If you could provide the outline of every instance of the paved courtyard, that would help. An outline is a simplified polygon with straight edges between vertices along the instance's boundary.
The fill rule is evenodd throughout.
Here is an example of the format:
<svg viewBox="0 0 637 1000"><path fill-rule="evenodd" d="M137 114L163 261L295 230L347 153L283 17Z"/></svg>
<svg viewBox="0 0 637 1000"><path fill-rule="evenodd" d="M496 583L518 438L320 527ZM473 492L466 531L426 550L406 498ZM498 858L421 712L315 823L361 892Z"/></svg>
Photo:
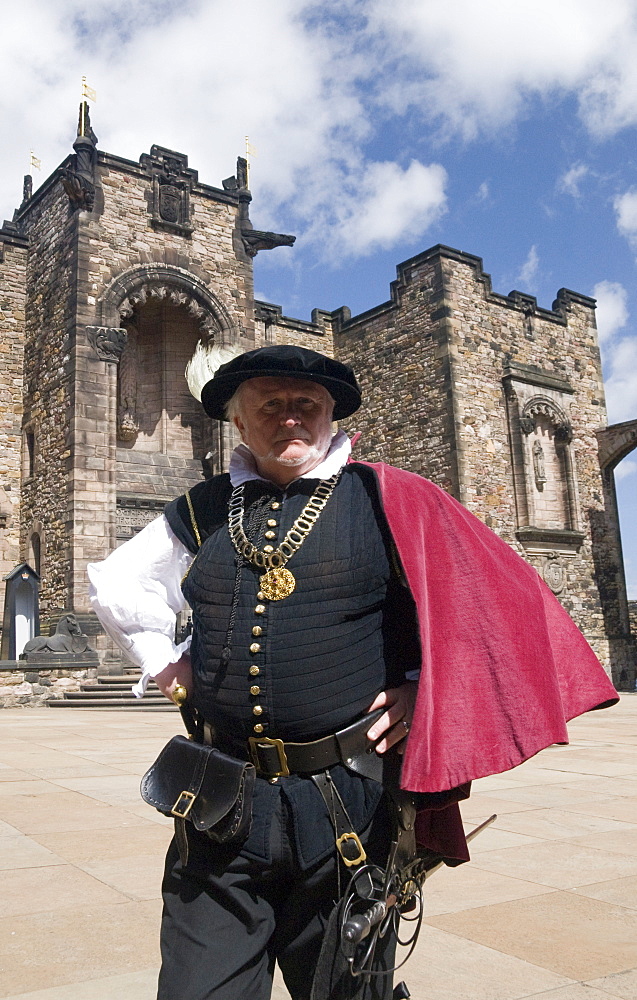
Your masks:
<svg viewBox="0 0 637 1000"><path fill-rule="evenodd" d="M473 863L436 874L426 887L427 917L418 948L403 973L415 1000L515 1000L532 997L544 1000L637 1000L637 695L625 695L618 707L572 722L570 747L552 747L513 772L479 781L462 811L470 827L496 811L497 823L472 843ZM139 800L139 778L169 737L181 729L179 715L169 713L29 709L0 712L0 866L4 871L0 892L0 997L27 1000L153 1000L158 962L159 886L163 855L170 836L170 823ZM277 979L274 997L283 1000L288 994Z"/></svg>

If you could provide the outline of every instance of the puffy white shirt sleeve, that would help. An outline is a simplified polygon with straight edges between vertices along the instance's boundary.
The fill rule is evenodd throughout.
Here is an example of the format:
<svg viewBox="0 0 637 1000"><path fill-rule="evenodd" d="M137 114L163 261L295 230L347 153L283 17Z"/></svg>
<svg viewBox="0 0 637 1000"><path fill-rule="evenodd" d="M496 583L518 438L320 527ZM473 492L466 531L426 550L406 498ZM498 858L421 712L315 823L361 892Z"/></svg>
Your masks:
<svg viewBox="0 0 637 1000"><path fill-rule="evenodd" d="M174 641L176 615L186 607L181 588L181 582L193 559L192 555L174 534L165 517L161 515L148 525L133 538L111 553L104 561L89 564L87 568L90 584L89 594L92 606L105 630L133 663L142 668L142 678L132 689L136 697L143 697L149 678L157 675L169 664L177 661L190 645L190 637L183 643L176 645Z"/></svg>

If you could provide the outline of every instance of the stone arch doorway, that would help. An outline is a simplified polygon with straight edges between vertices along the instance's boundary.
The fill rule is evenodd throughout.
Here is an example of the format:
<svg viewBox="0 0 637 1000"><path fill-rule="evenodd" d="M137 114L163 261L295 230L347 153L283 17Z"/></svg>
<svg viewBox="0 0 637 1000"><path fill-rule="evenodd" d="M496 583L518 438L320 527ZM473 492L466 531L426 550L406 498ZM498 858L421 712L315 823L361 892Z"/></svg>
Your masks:
<svg viewBox="0 0 637 1000"><path fill-rule="evenodd" d="M182 302L176 301L165 288L159 294L150 294L134 305L121 321L127 332L127 340L120 359L117 384L117 435L118 463L129 482L148 483L148 465L164 472L164 481L169 469L178 479L178 469L186 470L194 463L192 470L200 478L204 456L212 454L215 467L219 456L218 428L206 417L200 405L189 392L184 375L185 367L203 333L199 320Z"/></svg>
<svg viewBox="0 0 637 1000"><path fill-rule="evenodd" d="M199 402L190 395L185 378L185 368L199 340L231 345L239 339L222 305L204 283L191 273L169 265L144 265L118 276L108 287L98 308L101 321L120 344L112 393L116 400L113 433L116 456L114 481L117 510L117 538L120 542L130 537L162 511L167 501L181 494L208 475L221 471L229 449L228 432L221 424L206 417Z"/></svg>

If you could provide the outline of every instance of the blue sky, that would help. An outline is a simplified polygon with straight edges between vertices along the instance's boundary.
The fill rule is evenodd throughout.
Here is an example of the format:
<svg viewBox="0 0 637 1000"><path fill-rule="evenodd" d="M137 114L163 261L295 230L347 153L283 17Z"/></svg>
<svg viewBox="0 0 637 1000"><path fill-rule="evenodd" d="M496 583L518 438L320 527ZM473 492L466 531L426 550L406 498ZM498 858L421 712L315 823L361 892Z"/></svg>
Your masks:
<svg viewBox="0 0 637 1000"><path fill-rule="evenodd" d="M0 155L0 217L10 218L20 199L31 148L42 161L42 172L33 171L36 187L71 150L82 74L99 94L91 114L101 148L136 160L153 142L186 152L202 181L215 185L232 172L247 133L258 154L252 161L253 221L257 227L298 234L296 247L260 254L256 262L256 295L281 304L286 314L308 319L311 309L348 305L354 314L386 299L396 263L440 241L481 256L497 292L526 291L548 308L562 285L596 297L610 421L637 418L637 0L457 0L450 6L435 0L206 0L179 4L146 0L24 0L1 11L0 102L4 140ZM637 599L637 452L618 466L617 479L629 590Z"/></svg>

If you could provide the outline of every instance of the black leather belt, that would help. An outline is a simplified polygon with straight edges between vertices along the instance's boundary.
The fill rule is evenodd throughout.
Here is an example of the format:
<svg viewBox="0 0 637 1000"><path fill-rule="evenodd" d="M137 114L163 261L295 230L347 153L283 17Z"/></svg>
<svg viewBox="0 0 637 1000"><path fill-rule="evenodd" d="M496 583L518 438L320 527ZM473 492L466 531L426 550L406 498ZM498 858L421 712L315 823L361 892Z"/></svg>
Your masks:
<svg viewBox="0 0 637 1000"><path fill-rule="evenodd" d="M270 737L250 737L247 741L228 738L216 731L213 724L204 723L205 742L210 742L224 751L252 761L259 776L270 779L294 774L310 774L319 772L341 762L353 771L376 780L382 780L382 759L375 751L375 745L367 737L367 732L378 718L383 714L384 708L364 716L342 730L314 741L304 743L290 742Z"/></svg>

